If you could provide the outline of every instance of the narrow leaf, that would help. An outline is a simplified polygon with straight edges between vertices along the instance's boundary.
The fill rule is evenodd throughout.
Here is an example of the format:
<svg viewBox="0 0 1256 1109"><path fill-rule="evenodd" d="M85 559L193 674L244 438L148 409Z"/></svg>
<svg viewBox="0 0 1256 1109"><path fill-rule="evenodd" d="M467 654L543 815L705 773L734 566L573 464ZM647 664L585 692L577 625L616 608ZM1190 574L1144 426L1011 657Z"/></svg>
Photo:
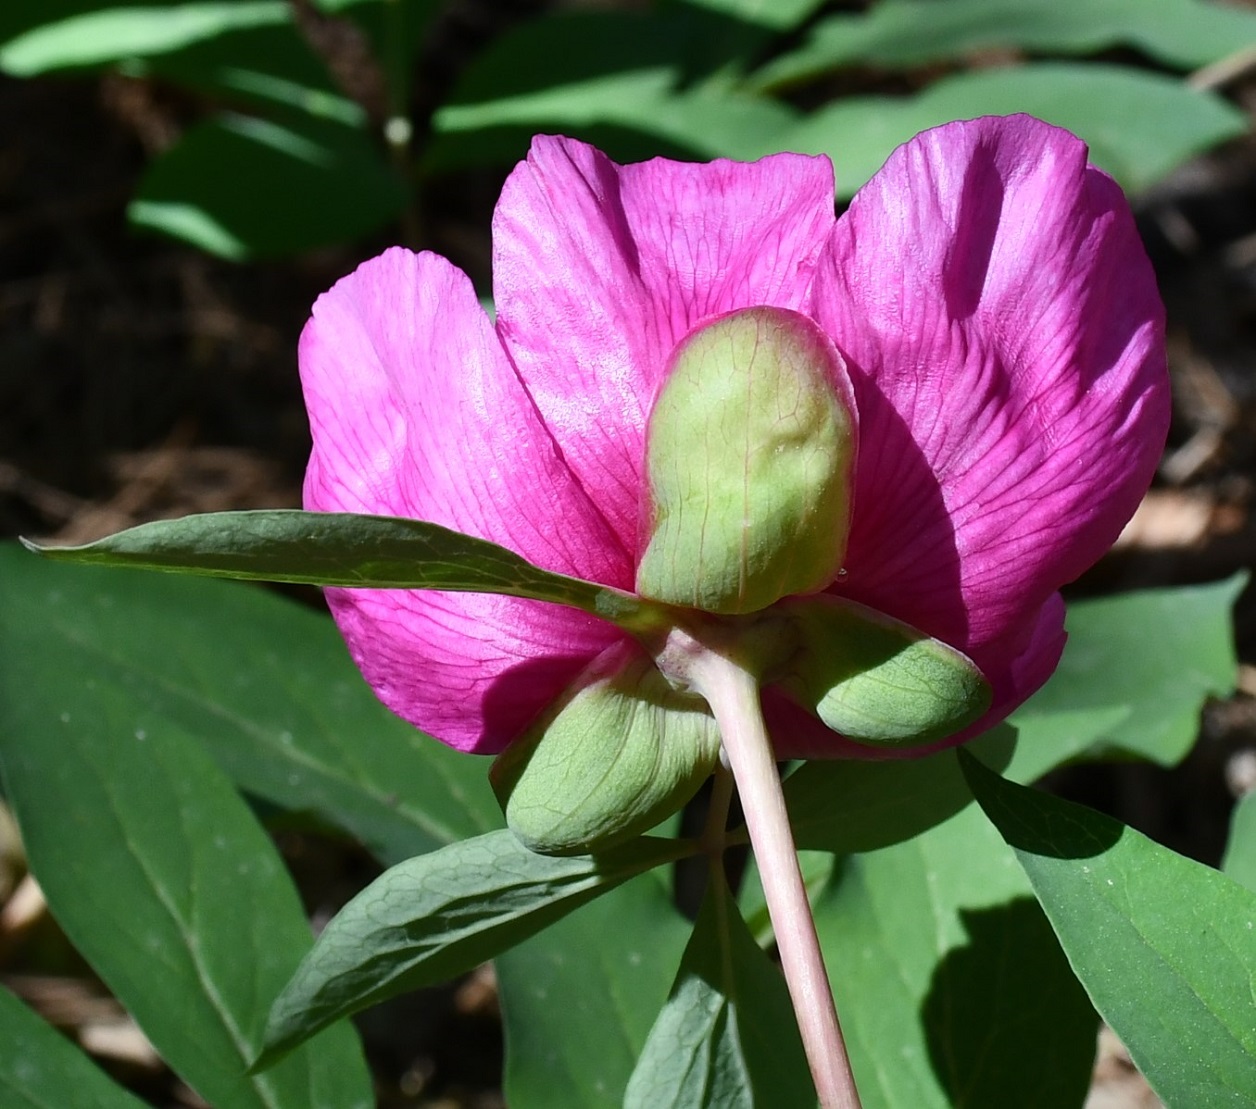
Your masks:
<svg viewBox="0 0 1256 1109"><path fill-rule="evenodd" d="M144 524L86 545L68 547L26 546L53 559L194 573L218 577L370 588L404 588L497 593L569 605L615 621L627 621L645 610L640 600L614 589L543 570L503 547L423 521L401 518L292 510L265 510L203 514Z"/></svg>
<svg viewBox="0 0 1256 1109"><path fill-rule="evenodd" d="M349 903L330 923L272 1008L266 1036L266 1050L258 1065L265 1066L337 1019L402 992L441 981L475 967L545 927L573 909L634 876L693 852L685 841L644 838L599 855L552 857L529 852L510 832L501 831L467 840L394 866Z"/></svg>
<svg viewBox="0 0 1256 1109"><path fill-rule="evenodd" d="M340 1027L266 1076L244 1074L260 1043L268 1000L278 992L311 942L304 911L271 841L222 773L176 721L153 717L139 727L133 695L89 668L66 675L67 660L54 637L29 637L16 656L6 638L0 660L0 757L5 791L12 804L34 872L66 934L133 1016L167 1062L209 1103L241 1109L346 1109L371 1103L369 1078L352 1029ZM64 700L46 679L57 674L76 694Z"/></svg>
<svg viewBox="0 0 1256 1109"><path fill-rule="evenodd" d="M7 990L0 988L0 1042L5 1046L0 1053L0 1103L8 1109L143 1109L144 1104L116 1084L94 1065L61 1034L46 1024Z"/></svg>
<svg viewBox="0 0 1256 1109"><path fill-rule="evenodd" d="M582 1109L622 1109L625 1088L653 1023L667 996L692 926L675 908L664 870L640 876L587 904L532 938L502 954L496 962L506 1040L505 1096L512 1109L553 1109L558 1106L578 1106Z"/></svg>
<svg viewBox="0 0 1256 1109"><path fill-rule="evenodd" d="M745 1109L765 1105L789 1109L814 1109L816 1098L784 979L753 940L721 875L712 880L670 996L653 1027L625 1094L624 1109Z"/></svg>
<svg viewBox="0 0 1256 1109"><path fill-rule="evenodd" d="M1250 1106L1256 1089L1256 894L1214 870L1172 852L1110 818L1050 795L1007 782L961 751L960 762L979 803L1016 854L1076 971L1097 1009L1127 1047L1136 1064L1167 1105L1219 1108Z"/></svg>
<svg viewBox="0 0 1256 1109"><path fill-rule="evenodd" d="M171 724L198 740L237 784L283 808L349 831L385 862L395 862L501 826L501 813L487 783L487 760L452 751L390 714L363 682L330 618L265 590L237 583L50 563L11 545L0 545L0 678L21 694L0 705L0 723L14 729L19 708L28 705L21 724L32 741L52 751L62 736L61 713L89 720L103 689L129 705L128 730L150 733ZM57 658L54 667L40 664L50 651Z"/></svg>

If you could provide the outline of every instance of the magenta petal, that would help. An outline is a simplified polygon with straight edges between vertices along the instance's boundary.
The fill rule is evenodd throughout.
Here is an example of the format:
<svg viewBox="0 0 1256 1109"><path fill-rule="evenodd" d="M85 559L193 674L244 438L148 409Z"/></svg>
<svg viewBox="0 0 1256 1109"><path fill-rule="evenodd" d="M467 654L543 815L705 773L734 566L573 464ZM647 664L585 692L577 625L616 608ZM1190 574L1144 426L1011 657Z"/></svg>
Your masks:
<svg viewBox="0 0 1256 1109"><path fill-rule="evenodd" d="M719 161L699 166L660 160L620 167L591 147L573 140L541 137L505 185L494 219L494 273L499 332L529 390L574 472L628 546L636 544L646 421L673 346L702 319L760 304L802 310L817 256L834 222L832 166L824 159L785 154L750 164Z"/></svg>
<svg viewBox="0 0 1256 1109"><path fill-rule="evenodd" d="M513 370L465 275L434 255L395 249L365 264L318 300L301 340L299 361L315 443L303 491L308 510L377 513L424 519L502 544L549 569L630 588L634 576L630 558L566 467ZM336 590L327 596L355 659L380 698L399 715L457 748L497 752L596 654L619 636L611 626L572 610L525 600L464 593Z"/></svg>
<svg viewBox="0 0 1256 1109"><path fill-rule="evenodd" d="M1170 414L1161 303L1128 207L1115 183L1086 163L1086 146L1069 134L1025 116L951 124L920 135L896 152L841 219L817 273L813 313L850 361L862 428L852 533L841 592L921 628L968 653L995 681L995 700L1009 708L1045 678L1042 662L1058 639L1043 632L1044 609L1057 589L1089 567L1114 540L1150 481L1163 447Z"/></svg>

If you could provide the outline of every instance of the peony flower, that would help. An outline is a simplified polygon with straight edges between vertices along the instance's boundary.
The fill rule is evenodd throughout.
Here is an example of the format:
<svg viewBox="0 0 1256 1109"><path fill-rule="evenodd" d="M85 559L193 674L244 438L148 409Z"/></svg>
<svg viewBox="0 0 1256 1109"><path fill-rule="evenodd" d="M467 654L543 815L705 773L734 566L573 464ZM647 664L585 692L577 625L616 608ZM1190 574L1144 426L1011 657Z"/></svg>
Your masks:
<svg viewBox="0 0 1256 1109"><path fill-rule="evenodd" d="M504 545L544 568L629 591L637 588L649 517L648 433L654 408L680 347L731 313L764 308L798 314L834 352L824 371L858 427L858 446L836 502L850 525L817 589L911 626L969 658L989 685L989 711L958 735L918 747L873 749L832 731L782 683L765 686L762 703L779 757L916 755L971 735L1002 718L1047 680L1064 646L1061 589L1109 547L1147 487L1165 440L1169 410L1160 300L1124 196L1070 134L1025 116L946 124L901 146L837 220L829 160L784 153L751 164L654 161L620 167L588 144L541 136L506 182L493 220L495 323L485 314L467 277L440 256L394 249L365 264L319 299L301 339L299 359L315 443L303 491L307 509L418 517ZM386 705L421 729L461 751L501 753L582 683L629 666L635 680L650 669L649 657L625 630L580 611L524 599L465 593L328 589L329 603L357 664Z"/></svg>

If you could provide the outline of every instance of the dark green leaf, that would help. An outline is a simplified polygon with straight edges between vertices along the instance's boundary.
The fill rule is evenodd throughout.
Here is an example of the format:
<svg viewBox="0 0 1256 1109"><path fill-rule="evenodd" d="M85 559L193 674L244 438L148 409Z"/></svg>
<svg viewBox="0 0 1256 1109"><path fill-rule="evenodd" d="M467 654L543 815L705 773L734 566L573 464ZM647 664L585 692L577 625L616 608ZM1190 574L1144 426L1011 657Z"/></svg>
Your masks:
<svg viewBox="0 0 1256 1109"><path fill-rule="evenodd" d="M821 109L776 139L785 150L831 155L836 168L839 194L849 197L876 172L895 148L919 132L952 120L1024 112L1071 130L1090 145L1091 159L1132 192L1145 189L1190 157L1246 131L1246 117L1218 97L1190 89L1177 80L1152 73L1104 64L1039 63L963 73L940 81L913 98L846 98Z"/></svg>
<svg viewBox="0 0 1256 1109"><path fill-rule="evenodd" d="M128 730L151 732L170 723L196 738L240 786L286 809L309 812L356 835L386 863L400 860L500 826L502 817L487 783L488 760L455 752L421 734L383 708L361 679L330 619L268 592L239 584L99 568L57 565L34 557L13 544L0 546L0 674L32 704L26 728L50 750L60 740L60 714L88 719L97 694L81 680L86 675L130 704ZM57 665L42 669L36 660L53 652Z"/></svg>
<svg viewBox="0 0 1256 1109"><path fill-rule="evenodd" d="M703 21L683 18L690 13L579 12L530 21L500 37L468 67L449 99L433 116L434 138L424 160L431 170L486 163L509 164L524 156L532 134L553 131L593 141L622 162L665 153L677 156L755 158L775 148L781 134L798 118L794 110L782 103L724 87L712 88L685 69L685 58L701 49L712 28Z"/></svg>
<svg viewBox="0 0 1256 1109"><path fill-rule="evenodd" d="M5 1046L0 1053L0 1102L8 1109L143 1109L143 1103L110 1080L59 1033L46 1024L8 991L0 987L0 1042Z"/></svg>
<svg viewBox="0 0 1256 1109"><path fill-rule="evenodd" d="M18 819L33 871L66 934L136 1019L166 1061L210 1103L237 1109L344 1109L371 1104L369 1079L351 1027L339 1027L268 1075L249 1077L244 1072L260 1044L267 1004L291 974L311 939L302 906L273 845L222 773L176 721L142 715L131 692L92 667L77 666L54 635L17 638L4 635L0 649L0 761L6 794Z"/></svg>
<svg viewBox="0 0 1256 1109"><path fill-rule="evenodd" d="M241 115L224 115L194 126L149 168L127 213L133 223L191 242L203 250L231 259L279 256L360 237L383 226L396 217L406 202L405 188L362 129L330 118L290 113L283 124Z"/></svg>
<svg viewBox="0 0 1256 1109"><path fill-rule="evenodd" d="M1237 803L1232 816L1229 836L1221 869L1224 873L1250 890L1256 891L1256 793L1249 793Z"/></svg>
<svg viewBox="0 0 1256 1109"><path fill-rule="evenodd" d="M753 940L720 874L711 882L670 996L656 1021L628 1085L624 1101L625 1109L745 1109L768 1104L786 1109L814 1109L816 1098L784 979Z"/></svg>
<svg viewBox="0 0 1256 1109"><path fill-rule="evenodd" d="M1052 796L1005 781L961 751L961 765L977 799L1019 859L1074 968L1095 1005L1163 1101L1172 1106L1247 1107L1256 1095L1256 894L1210 868L1177 855L1110 818Z"/></svg>
<svg viewBox="0 0 1256 1109"><path fill-rule="evenodd" d="M974 805L924 834L885 849L839 861L838 873L815 907L816 922L865 1109L949 1109L960 1105L975 1109L1059 1109L1080 1106L1088 1086L1095 1047L1096 1019L1012 855Z"/></svg>
<svg viewBox="0 0 1256 1109"><path fill-rule="evenodd" d="M972 797L950 751L917 759L874 761L836 760L807 762L787 778L783 786L797 847L841 854L871 851L910 839L954 815L972 802ZM1006 765L1017 746L1017 735L1008 725L1000 725L979 741L986 755L998 765Z"/></svg>
<svg viewBox="0 0 1256 1109"><path fill-rule="evenodd" d="M624 1091L653 1022L665 1000L692 925L676 910L663 880L668 872L652 872L633 880L590 903L496 959L507 1045L505 1093L511 1109L554 1109L559 1106L578 1106L582 1109L622 1109Z"/></svg>
<svg viewBox="0 0 1256 1109"><path fill-rule="evenodd" d="M451 978L495 956L602 893L643 872L692 852L692 846L684 841L643 838L599 855L558 857L535 854L522 846L512 833L500 831L457 843L392 867L353 900L325 927L312 951L273 1006L267 1030L265 1060L275 1059L337 1019L394 995Z"/></svg>
<svg viewBox="0 0 1256 1109"><path fill-rule="evenodd" d="M411 588L500 593L573 606L614 621L629 622L647 607L633 596L605 586L546 571L498 545L419 520L340 513L317 513L294 510L266 510L204 514L145 524L86 545L74 547L31 547L48 557L77 562L196 573L220 577L374 588Z"/></svg>
<svg viewBox="0 0 1256 1109"><path fill-rule="evenodd" d="M1118 46L1135 47L1158 61L1188 70L1230 55L1256 41L1256 14L1232 5L1191 0L945 0L881 0L862 15L838 14L819 22L801 47L776 59L757 76L767 86L803 80L849 65L870 65L885 69L961 60L971 54L1007 48L1043 53L1091 53Z"/></svg>
<svg viewBox="0 0 1256 1109"><path fill-rule="evenodd" d="M1070 603L1066 623L1069 639L1059 667L1045 687L1010 717L1020 736L1015 756L1004 772L1008 778L1025 783L1078 755L1100 757L1116 752L1132 754L1169 766L1183 758L1197 739L1200 707L1208 696L1225 696L1233 689L1237 671L1230 610L1246 582L1245 575L1206 585L1142 591Z"/></svg>

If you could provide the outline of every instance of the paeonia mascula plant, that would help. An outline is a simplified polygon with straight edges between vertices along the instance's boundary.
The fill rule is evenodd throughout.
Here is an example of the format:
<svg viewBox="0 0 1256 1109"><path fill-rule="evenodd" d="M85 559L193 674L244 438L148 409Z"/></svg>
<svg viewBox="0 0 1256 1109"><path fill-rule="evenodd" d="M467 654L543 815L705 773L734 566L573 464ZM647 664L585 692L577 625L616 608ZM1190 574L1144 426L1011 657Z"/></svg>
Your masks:
<svg viewBox="0 0 1256 1109"><path fill-rule="evenodd" d="M1124 196L1071 135L1025 116L946 124L901 147L837 220L828 159L782 154L751 163L617 165L580 141L541 137L506 183L494 217L494 320L466 277L442 258L395 249L365 264L319 299L300 343L301 371L314 439L302 512L222 514L147 525L85 547L44 551L59 558L321 584L354 661L392 712L454 749L480 755L508 826L397 863L329 923L272 1008L255 1076L336 1020L387 996L467 970L647 872L693 855L708 859L705 900L629 1076L605 1096L631 1106L851 1105L866 1105L997 1104L996 1066L929 1046L946 1102L909 1094L879 1072L918 1069L922 1060L883 1054L857 995L868 972L833 947L866 931L878 876L856 854L954 835L976 799L1024 867L1006 882L1010 917L963 919L973 936L1023 917L1038 946L1033 975L1002 974L1003 1002L982 1004L990 984L958 963L934 968L935 987L977 1025L1063 997L1064 1026L1039 1034L1042 1105L1079 1103L1095 1029L1079 981L1170 1105L1248 1104L1256 1096L1253 897L1239 885L1155 847L1116 823L1004 781L990 770L1053 766L1116 728L1080 715L1057 752L1017 747L1004 720L1048 681L1065 646L1060 590L1106 551L1146 490L1165 441L1170 410L1160 302ZM1180 917L1164 917L1153 872L1206 901L1187 948ZM726 881L725 855L749 842L756 866L739 905ZM795 845L851 857L809 887ZM701 794L706 823L695 836L678 836L674 816ZM956 839L934 870L972 864ZM6 779L23 816L21 774L5 755ZM830 993L856 1029L848 1054ZM1130 935L1138 952L1104 961ZM780 764L806 760L781 788Z"/></svg>

